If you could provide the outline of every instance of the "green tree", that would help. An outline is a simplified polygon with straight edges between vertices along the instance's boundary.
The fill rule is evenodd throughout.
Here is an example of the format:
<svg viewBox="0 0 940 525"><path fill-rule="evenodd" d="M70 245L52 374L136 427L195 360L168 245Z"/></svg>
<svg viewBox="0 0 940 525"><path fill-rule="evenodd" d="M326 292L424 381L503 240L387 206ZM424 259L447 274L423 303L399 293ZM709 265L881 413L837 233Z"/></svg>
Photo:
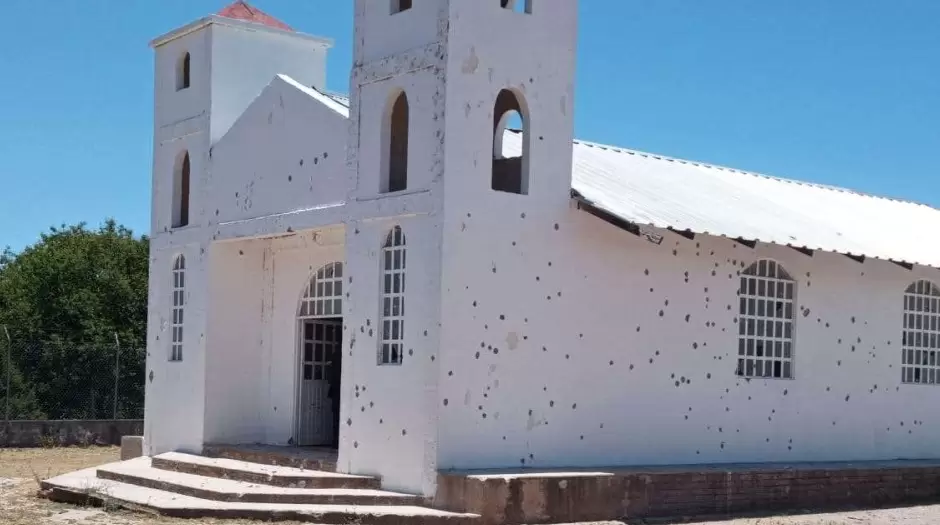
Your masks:
<svg viewBox="0 0 940 525"><path fill-rule="evenodd" d="M91 418L109 415L113 401L115 333L121 342L121 382L125 388L119 401L122 406L142 406L143 374L143 352L146 329L148 263L148 238L134 236L132 231L109 219L96 230L88 229L85 224L52 228L35 244L16 254L8 249L0 256L0 324L7 327L13 340L12 353L16 397L26 411L31 411L29 399L35 399L45 416L52 418Z"/></svg>

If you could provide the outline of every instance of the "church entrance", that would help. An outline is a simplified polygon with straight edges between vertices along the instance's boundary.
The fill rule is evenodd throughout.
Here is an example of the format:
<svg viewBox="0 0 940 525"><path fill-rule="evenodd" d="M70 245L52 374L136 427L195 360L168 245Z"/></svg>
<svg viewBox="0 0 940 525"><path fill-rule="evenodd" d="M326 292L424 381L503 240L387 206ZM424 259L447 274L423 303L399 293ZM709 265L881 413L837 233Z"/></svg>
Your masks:
<svg viewBox="0 0 940 525"><path fill-rule="evenodd" d="M339 429L340 387L342 352L342 287L343 265L339 261L320 268L313 276L304 292L298 315L298 407L296 421L296 444L300 446L338 446Z"/></svg>

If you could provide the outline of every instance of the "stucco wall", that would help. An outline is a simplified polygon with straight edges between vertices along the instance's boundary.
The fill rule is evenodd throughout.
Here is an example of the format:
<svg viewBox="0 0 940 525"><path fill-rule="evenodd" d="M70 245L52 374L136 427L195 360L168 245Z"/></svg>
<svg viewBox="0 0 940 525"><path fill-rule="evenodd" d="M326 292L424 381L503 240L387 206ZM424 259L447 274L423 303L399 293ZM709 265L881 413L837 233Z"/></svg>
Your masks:
<svg viewBox="0 0 940 525"><path fill-rule="evenodd" d="M572 209L556 223L517 215L514 220L495 212L466 220L466 230L450 232L446 286L447 294L440 387L439 464L440 468L526 467L917 458L936 458L940 427L931 416L940 394L936 387L901 385L900 344L904 288L919 277L940 279L936 270L916 268L913 272L889 262L867 260L863 265L839 254L816 253L812 258L786 247L759 245L753 250L729 240L704 236L691 240L666 232L660 246ZM758 258L775 258L798 281L793 380L746 380L736 376L739 271ZM486 252L474 250L483 234L488 239Z"/></svg>
<svg viewBox="0 0 940 525"><path fill-rule="evenodd" d="M213 164L209 183L213 189L206 197L211 223L238 221L314 208L318 206L343 204L352 183L345 165L345 149L348 121L343 115L315 101L307 94L277 76L271 82L213 149Z"/></svg>

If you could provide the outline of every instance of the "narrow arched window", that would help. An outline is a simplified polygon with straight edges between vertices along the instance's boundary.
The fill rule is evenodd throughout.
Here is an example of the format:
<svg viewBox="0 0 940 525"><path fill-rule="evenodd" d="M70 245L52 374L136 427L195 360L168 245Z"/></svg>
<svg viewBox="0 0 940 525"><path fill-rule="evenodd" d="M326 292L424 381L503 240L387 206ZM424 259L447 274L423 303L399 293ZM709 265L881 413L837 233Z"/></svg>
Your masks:
<svg viewBox="0 0 940 525"><path fill-rule="evenodd" d="M176 74L177 78L176 87L177 91L181 91L190 87L191 69L191 54L187 52L180 57L178 61Z"/></svg>
<svg viewBox="0 0 940 525"><path fill-rule="evenodd" d="M791 379L793 375L793 310L795 302L795 288L796 284L780 264L772 260L759 260L742 272L740 282L738 327L739 325L737 375L745 377Z"/></svg>
<svg viewBox="0 0 940 525"><path fill-rule="evenodd" d="M186 264L184 255L179 255L175 260L172 272L173 285L172 289L171 328L172 332L171 337L171 343L169 361L174 362L179 362L183 360L184 337L184 312L186 300L185 293L185 274Z"/></svg>
<svg viewBox="0 0 940 525"><path fill-rule="evenodd" d="M407 190L409 137L409 103L405 92L401 91L391 99L385 118L384 127L385 156L383 170L383 178L380 191L385 193Z"/></svg>
<svg viewBox="0 0 940 525"><path fill-rule="evenodd" d="M188 152L183 152L178 159L174 170L173 189L172 228L186 227L189 223L190 215L190 186L191 176L190 157Z"/></svg>
<svg viewBox="0 0 940 525"><path fill-rule="evenodd" d="M940 349L940 288L935 284L926 280L920 280L907 287L904 296L904 313L902 337L902 382L916 384L940 384L940 359L937 354Z"/></svg>
<svg viewBox="0 0 940 525"><path fill-rule="evenodd" d="M519 194L528 194L529 184L528 176L529 126L527 112L520 96L510 90L502 90L496 100L494 112L493 153L491 186L493 190Z"/></svg>
<svg viewBox="0 0 940 525"><path fill-rule="evenodd" d="M396 226L389 232L382 250L382 284L379 348L378 363L382 365L398 365L402 364L404 345L405 287L406 261L406 240L400 227Z"/></svg>

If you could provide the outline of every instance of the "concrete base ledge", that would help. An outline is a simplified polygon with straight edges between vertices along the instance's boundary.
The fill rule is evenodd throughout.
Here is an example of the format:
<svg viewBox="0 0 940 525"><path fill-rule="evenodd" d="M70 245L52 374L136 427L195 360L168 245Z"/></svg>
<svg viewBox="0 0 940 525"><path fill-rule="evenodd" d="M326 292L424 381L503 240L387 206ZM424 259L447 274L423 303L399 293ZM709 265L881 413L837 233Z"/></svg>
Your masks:
<svg viewBox="0 0 940 525"><path fill-rule="evenodd" d="M0 447L21 448L85 445L120 445L123 436L143 434L143 420L40 420L38 421L18 421L0 422Z"/></svg>
<svg viewBox="0 0 940 525"><path fill-rule="evenodd" d="M757 512L811 509L862 508L940 501L940 461L880 462L697 466L608 469L589 471L443 472L439 474L439 485L433 506L451 511L480 514L484 525L512 523L563 523L603 520L751 514Z"/></svg>

